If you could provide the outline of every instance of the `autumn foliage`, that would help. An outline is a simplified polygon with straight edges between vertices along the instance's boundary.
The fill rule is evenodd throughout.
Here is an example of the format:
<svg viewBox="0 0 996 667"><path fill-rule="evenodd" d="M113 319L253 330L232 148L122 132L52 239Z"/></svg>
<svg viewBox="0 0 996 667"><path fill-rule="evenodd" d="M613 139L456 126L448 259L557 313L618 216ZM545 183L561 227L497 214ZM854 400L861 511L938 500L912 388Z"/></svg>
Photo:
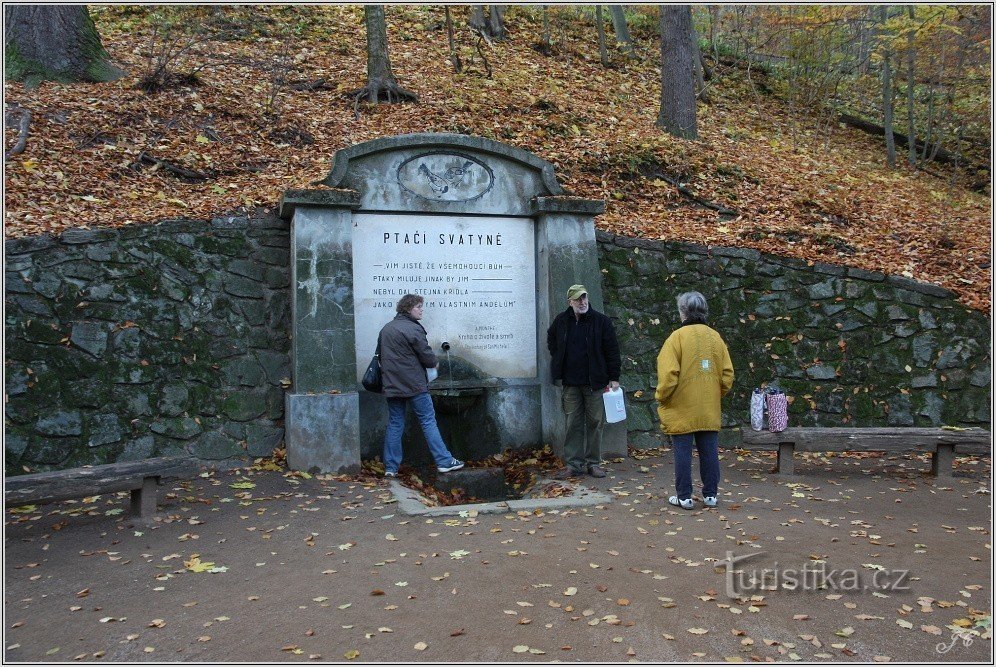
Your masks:
<svg viewBox="0 0 996 667"><path fill-rule="evenodd" d="M528 150L555 164L560 181L574 194L609 202L598 228L633 236L741 247L908 276L948 287L974 309L990 309L991 196L971 190L952 166L932 165L930 173L886 166L882 140L836 124L819 123L763 85L765 73L719 63L709 90L710 103L698 105L699 141L675 139L655 127L660 95L659 44L652 29L635 26L636 59L614 51L610 69L600 63L593 21L564 6L551 10L552 51L537 48L542 28L537 8L513 6L505 17L510 39L483 45L467 28L468 6L451 7L463 72L453 72L442 6L387 7L391 64L400 84L418 94L419 104L358 104L346 94L365 86L366 58L362 6L174 7L173 23L165 23L157 7L91 7L91 13L112 61L130 72L126 78L104 84L44 84L32 91L15 82L4 85L8 110L20 107L33 113L25 151L5 163L6 237L58 233L67 228L137 225L172 217L207 218L227 211L275 205L285 189L306 187L328 174L335 151L376 137L415 132L459 132L487 137ZM138 84L168 39L173 39L175 78L153 93ZM182 42L179 26L203 26L205 30ZM16 124L5 131L7 149L19 139Z"/></svg>

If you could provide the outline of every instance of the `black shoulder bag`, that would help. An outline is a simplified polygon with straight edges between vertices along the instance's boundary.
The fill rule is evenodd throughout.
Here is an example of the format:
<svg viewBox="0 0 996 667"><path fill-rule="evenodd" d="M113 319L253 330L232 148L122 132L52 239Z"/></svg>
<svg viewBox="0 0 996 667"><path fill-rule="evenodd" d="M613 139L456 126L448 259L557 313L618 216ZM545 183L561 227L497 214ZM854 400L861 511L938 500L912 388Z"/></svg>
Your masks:
<svg viewBox="0 0 996 667"><path fill-rule="evenodd" d="M382 373L379 358L381 347L379 335L376 351L363 376L361 383L366 390L375 393L382 393L383 389Z"/></svg>

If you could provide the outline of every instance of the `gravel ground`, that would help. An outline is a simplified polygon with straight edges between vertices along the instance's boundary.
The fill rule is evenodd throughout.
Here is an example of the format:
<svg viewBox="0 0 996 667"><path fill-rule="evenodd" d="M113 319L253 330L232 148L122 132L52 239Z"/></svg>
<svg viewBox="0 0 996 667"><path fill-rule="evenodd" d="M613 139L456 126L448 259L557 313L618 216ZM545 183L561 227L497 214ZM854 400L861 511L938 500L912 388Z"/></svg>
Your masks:
<svg viewBox="0 0 996 667"><path fill-rule="evenodd" d="M827 661L992 662L991 490L989 461L961 461L955 479L936 481L927 475L929 464L920 459L815 457L796 462L800 476L782 479L769 473L774 459L725 451L719 508L684 511L665 504L674 484L671 453L657 450L649 455L608 463L609 477L583 483L613 496L613 501L596 507L431 519L401 514L383 479L314 477L257 467L215 472L160 491L160 515L149 525L128 517L127 498L116 495L5 512L4 660L13 661L223 662L348 661L362 662L551 661ZM728 596L724 559L750 554L737 570L824 568L837 574L833 586L819 590L765 590L748 582ZM848 568L873 588L873 576L901 579L907 590L849 590ZM972 626L971 642L953 635L959 624Z"/></svg>

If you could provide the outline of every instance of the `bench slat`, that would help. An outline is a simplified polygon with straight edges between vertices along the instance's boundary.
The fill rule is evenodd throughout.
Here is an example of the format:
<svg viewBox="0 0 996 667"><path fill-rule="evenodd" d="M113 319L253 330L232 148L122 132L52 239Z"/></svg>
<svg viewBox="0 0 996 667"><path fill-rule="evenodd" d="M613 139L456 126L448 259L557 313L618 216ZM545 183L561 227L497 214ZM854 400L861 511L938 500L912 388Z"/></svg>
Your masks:
<svg viewBox="0 0 996 667"><path fill-rule="evenodd" d="M932 454L931 470L934 475L940 477L951 477L955 454L992 454L991 432L980 429L954 431L938 428L887 427L882 428L793 427L781 432L755 431L745 428L741 429L741 447L750 450L778 450L777 471L782 474L794 475L794 451L823 452L868 451L901 452L928 452Z"/></svg>
<svg viewBox="0 0 996 667"><path fill-rule="evenodd" d="M143 488L143 480L148 477L170 478L190 476L197 470L197 461L189 457L160 457L146 460L15 476L5 478L5 500L10 505L15 506L40 502L51 502L92 495L139 489Z"/></svg>
<svg viewBox="0 0 996 667"><path fill-rule="evenodd" d="M905 427L879 428L793 427L778 433L741 429L743 447L747 449L777 449L779 443L794 442L798 451L917 451L924 452L935 451L937 445L948 444L963 447L972 447L974 451L991 452L991 433L982 429L953 431L937 428L917 428Z"/></svg>

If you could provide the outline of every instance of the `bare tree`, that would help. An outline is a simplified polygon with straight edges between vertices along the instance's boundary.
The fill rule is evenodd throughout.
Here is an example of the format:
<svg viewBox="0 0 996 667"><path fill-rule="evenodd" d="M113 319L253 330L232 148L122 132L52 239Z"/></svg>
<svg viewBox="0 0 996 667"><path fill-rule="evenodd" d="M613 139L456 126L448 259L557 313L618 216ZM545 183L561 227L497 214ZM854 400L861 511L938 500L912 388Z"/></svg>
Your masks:
<svg viewBox="0 0 996 667"><path fill-rule="evenodd" d="M541 40L539 44L539 50L545 55L549 55L552 50L551 34L548 5L542 5L542 29Z"/></svg>
<svg viewBox="0 0 996 667"><path fill-rule="evenodd" d="M627 55L634 56L635 52L634 44L629 32L623 7L620 5L613 5L610 5L610 12L617 44L618 44Z"/></svg>
<svg viewBox="0 0 996 667"><path fill-rule="evenodd" d="M891 63L891 48L888 43L888 38L885 25L888 18L888 10L886 6L879 6L879 16L881 24L879 36L883 46L881 78L883 121L887 151L887 163L889 167L896 167L896 156L893 113L894 91L892 80Z"/></svg>
<svg viewBox="0 0 996 667"><path fill-rule="evenodd" d="M606 47L606 41L602 13L602 6L595 4L595 10L596 26L600 59L603 67L608 68L610 65Z"/></svg>
<svg viewBox="0 0 996 667"><path fill-rule="evenodd" d="M445 6L445 16L447 33L450 55L451 62L453 65L455 72L460 73L462 70L462 63L455 47L454 30L449 6Z"/></svg>
<svg viewBox="0 0 996 667"><path fill-rule="evenodd" d="M695 56L692 42L691 5L665 5L660 7L661 53L661 94L659 115L656 125L674 136L689 139L697 139L695 82L694 78Z"/></svg>
<svg viewBox="0 0 996 667"><path fill-rule="evenodd" d="M490 41L500 41L508 37L504 22L505 5L490 5L487 15L483 5L472 5L469 26Z"/></svg>
<svg viewBox="0 0 996 667"><path fill-rule="evenodd" d="M383 5L364 5L367 41L367 85L360 89L350 93L357 104L364 99L376 103L384 99L387 103L416 102L418 95L401 87L393 74L389 57L385 12Z"/></svg>
<svg viewBox="0 0 996 667"><path fill-rule="evenodd" d="M915 167L917 162L916 133L914 119L915 54L915 9L914 5L908 5L908 16L910 20L910 25L907 36L907 101L907 126L908 148L908 162L910 166Z"/></svg>
<svg viewBox="0 0 996 667"><path fill-rule="evenodd" d="M34 5L21 4L4 6L5 40L5 77L10 80L26 81L31 86L46 80L69 82L105 82L120 78L125 73L110 63L92 19L85 5Z"/></svg>
<svg viewBox="0 0 996 667"><path fill-rule="evenodd" d="M694 62L693 69L695 77L695 84L696 96L704 102L709 102L709 98L705 81L705 70L701 48L699 44L698 34L693 25L690 21L690 38L694 54L693 57Z"/></svg>

